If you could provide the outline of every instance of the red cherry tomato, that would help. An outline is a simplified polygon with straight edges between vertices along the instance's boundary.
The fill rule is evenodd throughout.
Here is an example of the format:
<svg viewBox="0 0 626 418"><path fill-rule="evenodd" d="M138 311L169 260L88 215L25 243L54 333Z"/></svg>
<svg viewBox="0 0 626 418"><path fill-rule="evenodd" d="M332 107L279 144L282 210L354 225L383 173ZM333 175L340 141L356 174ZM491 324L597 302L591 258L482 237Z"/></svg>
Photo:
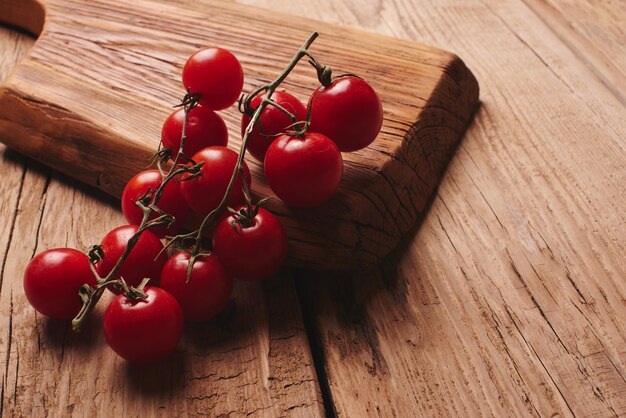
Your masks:
<svg viewBox="0 0 626 418"><path fill-rule="evenodd" d="M344 76L336 79L327 87L319 87L312 95L309 101L309 106L311 113L311 120L309 131L322 133L334 141L342 152L351 152L367 147L377 136L382 126L383 110L380 99L372 87L363 79L352 76Z"/></svg>
<svg viewBox="0 0 626 418"><path fill-rule="evenodd" d="M262 163L268 148L273 141L293 125L291 118L273 105L268 105L261 114L248 139L247 148L251 155ZM306 120L307 115L307 111L304 105L294 96L286 92L275 92L272 96L272 100L296 116L299 122ZM241 124L241 130L242 138L251 118L249 115L243 114ZM261 102L265 93L254 97L250 103L252 109L257 109Z"/></svg>
<svg viewBox="0 0 626 418"><path fill-rule="evenodd" d="M85 254L77 250L69 248L60 248L45 251L35 256L29 263L25 271L23 283L25 295L32 306L40 313L51 318L70 319L77 315L82 305L81 299L78 294L80 287L84 284L88 284L93 287L97 286L97 281L89 266L89 259Z"/></svg>
<svg viewBox="0 0 626 418"><path fill-rule="evenodd" d="M180 305L185 319L193 321L204 321L210 319L225 308L232 294L233 288L233 281L231 276L226 273L216 255L212 254L196 258L189 280L187 280L187 273L190 257L186 252L179 252L170 257L163 269L161 275L161 286L176 298Z"/></svg>
<svg viewBox="0 0 626 418"><path fill-rule="evenodd" d="M203 148L216 145L226 146L228 142L228 132L226 124L220 116L211 110L198 105L189 111L186 127L186 135L184 149L184 153L190 157ZM163 147L170 149L171 160L174 160L179 151L182 133L182 129L184 120L184 109L181 108L172 113L165 121L162 128L161 136Z"/></svg>
<svg viewBox="0 0 626 418"><path fill-rule="evenodd" d="M123 278L129 286L138 286L144 278L151 278L149 285L157 286L161 270L167 260L165 253L159 254L164 247L162 243L156 235L147 230L142 233L138 241L122 264L114 279ZM114 229L104 236L100 244L104 253L104 258L95 265L101 277L106 277L111 271L125 250L129 240L138 231L138 225L126 225ZM116 293L120 293L114 286L107 287Z"/></svg>
<svg viewBox="0 0 626 418"><path fill-rule="evenodd" d="M188 205L196 212L203 215L208 214L218 206L224 195L236 165L238 154L228 148L219 146L205 148L194 155L193 159L196 163L205 162L201 169L201 174L193 179L181 182L182 193ZM228 205L232 207L243 203L245 199L242 189L241 175L239 175L230 194ZM244 161L243 166L249 188L251 183L250 171Z"/></svg>
<svg viewBox="0 0 626 418"><path fill-rule="evenodd" d="M147 191L151 190L155 191L161 184L161 175L158 170L147 170L139 173L132 178L127 184L124 189L121 201L122 211L126 219L130 224L139 225L143 217L143 212L139 207L135 205L136 200L144 195ZM166 235L174 235L182 226L186 220L187 216L188 208L182 196L180 188L180 182L173 179L167 183L157 205L162 211L174 217L176 221L168 227L158 227L152 228L149 230L159 237L163 237ZM160 215L153 213L150 219L155 219Z"/></svg>
<svg viewBox="0 0 626 418"><path fill-rule="evenodd" d="M239 97L242 90L244 77L241 65L236 57L227 50L220 48L205 48L192 55L185 64L182 73L182 79L185 89L193 93L201 94L200 104L211 110L222 110L232 105Z"/></svg>
<svg viewBox="0 0 626 418"><path fill-rule="evenodd" d="M259 211L252 219L244 221L239 217L232 214L218 223L213 234L213 247L215 253L229 273L242 280L261 280L269 277L278 271L287 254L287 236L281 223L274 215L262 208L252 208ZM242 210L250 212L245 205L236 209L238 211Z"/></svg>
<svg viewBox="0 0 626 418"><path fill-rule="evenodd" d="M265 158L264 165L265 176L270 186L277 196L291 206L306 208L320 205L332 197L339 185L343 172L343 163L340 151L335 143L327 137L318 133L306 132L303 138L286 135L280 137L270 145Z"/></svg>
<svg viewBox="0 0 626 418"><path fill-rule="evenodd" d="M159 360L167 356L174 351L182 336L183 316L179 305L175 298L167 292L159 288L153 287L145 287L144 292L148 295L147 299L130 300L124 295L119 295L110 303L105 312L103 320L103 327L107 344L119 355L126 360L132 362L145 363Z"/></svg>

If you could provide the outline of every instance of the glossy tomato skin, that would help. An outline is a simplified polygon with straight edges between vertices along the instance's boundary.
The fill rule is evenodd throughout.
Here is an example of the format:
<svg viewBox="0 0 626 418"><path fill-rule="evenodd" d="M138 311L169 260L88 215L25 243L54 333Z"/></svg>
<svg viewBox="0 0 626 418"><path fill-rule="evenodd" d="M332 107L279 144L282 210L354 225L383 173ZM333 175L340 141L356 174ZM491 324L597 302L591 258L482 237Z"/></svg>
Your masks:
<svg viewBox="0 0 626 418"><path fill-rule="evenodd" d="M71 319L77 315L82 305L79 295L79 289L84 284L88 284L93 287L97 286L97 281L89 266L89 259L85 254L77 250L69 248L59 248L45 251L38 254L30 261L25 271L23 283L25 295L32 306L40 313L51 318L64 319Z"/></svg>
<svg viewBox="0 0 626 418"><path fill-rule="evenodd" d="M147 229L141 235L137 243L133 248L113 279L123 277L127 284L134 287L138 286L144 278L151 278L149 285L154 286L158 285L160 273L167 259L164 252L159 255L163 248L163 244L157 236ZM129 240L138 229L137 225L126 225L114 229L105 235L100 244L104 253L104 258L95 265L100 276L104 277L109 274L125 250ZM107 287L116 293L120 293L115 287Z"/></svg>
<svg viewBox="0 0 626 418"><path fill-rule="evenodd" d="M200 175L190 180L181 182L181 190L187 204L198 214L205 215L209 213L219 205L225 193L237 161L238 157L237 153L225 147L214 146L205 148L194 155L193 159L196 163L204 162ZM232 207L243 203L245 199L242 189L241 175L239 174L230 195L228 205ZM243 166L249 188L251 184L251 175L246 163L244 161Z"/></svg>
<svg viewBox="0 0 626 418"><path fill-rule="evenodd" d="M232 295L233 289L232 275L227 274L217 256L213 254L197 257L193 266L191 276L187 282L187 269L189 265L190 257L186 252L178 252L169 258L161 273L161 287L175 297L180 304L185 320L194 321L207 321L223 310L227 305Z"/></svg>
<svg viewBox="0 0 626 418"><path fill-rule="evenodd" d="M263 163L268 148L273 141L281 134L285 133L293 124L291 118L274 106L268 105L261 114L248 139L247 149L254 158ZM306 107L294 96L287 92L279 91L272 94L272 100L296 116L299 122L306 120L307 114ZM243 138L246 129L251 120L250 116L243 114L241 124L241 133ZM264 93L253 98L250 104L253 109L257 109L265 95Z"/></svg>
<svg viewBox="0 0 626 418"><path fill-rule="evenodd" d="M226 146L228 142L228 132L227 127L224 121L217 113L202 106L197 106L189 111L186 127L186 135L184 147L184 154L190 157L205 147L217 145ZM165 121L162 128L161 137L163 147L170 150L171 159L174 160L179 151L184 120L184 109L181 108L173 112Z"/></svg>
<svg viewBox="0 0 626 418"><path fill-rule="evenodd" d="M121 202L122 211L129 224L138 225L142 222L143 212L139 207L135 205L137 198L142 197L149 190L156 190L161 184L161 175L158 170L147 170L139 173L130 180L125 187L122 195ZM150 231L161 238L167 235L174 235L183 225L187 218L188 208L182 196L180 186L180 182L173 179L167 183L157 205L164 212L171 215L175 218L175 222L168 227L159 227L151 228ZM160 215L153 213L150 219L155 219Z"/></svg>
<svg viewBox="0 0 626 418"><path fill-rule="evenodd" d="M182 337L183 317L179 304L174 297L164 290L156 287L147 287L143 290L149 298L132 301L127 299L125 295L119 295L110 303L105 312L103 320L103 328L107 343L116 353L129 362L146 363L157 361L172 353Z"/></svg>
<svg viewBox="0 0 626 418"><path fill-rule="evenodd" d="M185 64L182 73L182 79L185 89L193 93L201 94L200 105L212 110L221 110L227 108L237 101L242 90L244 78L243 70L239 61L234 55L225 49L212 47L200 50L191 56Z"/></svg>
<svg viewBox="0 0 626 418"><path fill-rule="evenodd" d="M339 185L343 172L343 163L341 154L336 144L327 137L319 133L307 132L303 138L287 135L283 135L271 144L266 155L264 163L264 173L269 185L279 198L291 206L304 208L315 207L325 202L332 197Z"/></svg>
<svg viewBox="0 0 626 418"><path fill-rule="evenodd" d="M332 139L342 152L352 152L366 147L374 141L381 129L383 118L383 111L382 104L376 92L365 80L352 76L344 76L336 79L327 87L319 87L312 95L308 103L311 113L311 120L309 131L322 133Z"/></svg>
<svg viewBox="0 0 626 418"><path fill-rule="evenodd" d="M213 234L213 247L214 251L228 272L237 278L243 280L256 281L265 279L276 273L287 256L287 236L281 223L274 215L262 208L258 208L258 211L250 226L243 226L237 223L232 224L235 219L233 214L219 222ZM237 212L245 207L236 208Z"/></svg>

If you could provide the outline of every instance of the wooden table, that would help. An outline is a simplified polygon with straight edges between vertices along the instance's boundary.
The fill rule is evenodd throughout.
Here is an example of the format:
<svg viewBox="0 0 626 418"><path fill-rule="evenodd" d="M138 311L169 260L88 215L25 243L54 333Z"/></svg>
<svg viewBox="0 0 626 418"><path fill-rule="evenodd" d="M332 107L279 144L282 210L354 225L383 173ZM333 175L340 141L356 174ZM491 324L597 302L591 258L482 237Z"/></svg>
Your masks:
<svg viewBox="0 0 626 418"><path fill-rule="evenodd" d="M0 251L1 255L0 354L2 361L2 414L8 416L176 416L199 415L266 416L529 416L625 416L626 412L626 64L625 3L617 1L565 0L475 0L316 1L240 0L252 4L429 44L458 53L480 80L482 104L446 174L427 216L378 270L350 275L287 270L263 285L238 284L233 305L215 322L187 327L182 347L169 362L150 368L127 365L106 347L97 310L86 333L74 336L67 323L50 321L37 315L24 298L21 280L26 263L37 252L57 246L88 247L123 220L115 202L4 148L0 158ZM0 78L5 76L33 40L8 29L0 29Z"/></svg>

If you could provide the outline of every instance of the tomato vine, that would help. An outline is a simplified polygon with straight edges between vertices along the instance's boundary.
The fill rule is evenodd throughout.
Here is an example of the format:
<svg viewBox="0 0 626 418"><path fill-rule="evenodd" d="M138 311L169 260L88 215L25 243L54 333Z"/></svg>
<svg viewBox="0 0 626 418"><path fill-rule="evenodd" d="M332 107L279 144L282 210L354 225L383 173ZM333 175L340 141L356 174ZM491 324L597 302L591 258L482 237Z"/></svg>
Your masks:
<svg viewBox="0 0 626 418"><path fill-rule="evenodd" d="M94 288L86 284L80 288L79 295L83 304L78 314L72 321L73 330L79 332L86 318L98 302L107 286L118 284L133 299L148 297L142 290L145 282L137 289L130 287L121 279L114 279L143 232L153 227L169 227L174 221L174 217L160 210L158 204L166 185L171 181L188 181L199 175L204 162L197 163L183 151L186 137L186 127L190 111L200 103L202 97L196 93L188 91L178 106L182 106L184 110L184 117L180 145L177 153L173 160L172 168L168 171L163 167L167 160L171 158L169 151L160 144L154 158L162 178L161 184L154 190L150 190L134 202L144 213L136 233L130 238L124 251L112 269L105 277L100 277L93 264L101 261L105 255L99 246L94 246L88 251L91 269L97 280L97 286ZM312 61L317 62L308 49L319 35L314 31L299 49L285 68L274 80L257 88L240 100L239 109L252 116L244 132L236 164L225 192L218 206L206 215L197 230L188 233L172 236L165 248L175 245L189 253L190 258L186 276L190 277L195 261L202 256L207 255L202 246L203 235L214 225L220 215L227 207L229 197L239 176L245 177L243 166L249 138L263 111L269 106L274 106L290 117L297 132L303 134L309 122L299 122L296 116L271 99L276 90L293 70L303 57L307 57ZM253 110L249 103L260 93L264 93L259 105ZM185 243L192 242L191 250L186 250ZM156 212L158 217L151 219ZM247 185L244 177L243 185ZM249 191L244 191L249 197Z"/></svg>

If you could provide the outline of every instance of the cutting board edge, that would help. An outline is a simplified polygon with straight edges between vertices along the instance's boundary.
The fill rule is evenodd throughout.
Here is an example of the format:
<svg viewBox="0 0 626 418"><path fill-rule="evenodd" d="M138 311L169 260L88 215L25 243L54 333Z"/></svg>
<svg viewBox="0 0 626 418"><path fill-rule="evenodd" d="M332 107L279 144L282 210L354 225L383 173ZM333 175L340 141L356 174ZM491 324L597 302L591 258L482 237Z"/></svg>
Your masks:
<svg viewBox="0 0 626 418"><path fill-rule="evenodd" d="M18 6L15 1L9 0L0 0L0 7L4 12L0 17L0 23L20 29L29 33L37 38L42 32L45 24L46 6L39 0L21 0ZM26 11L32 11L29 13Z"/></svg>

